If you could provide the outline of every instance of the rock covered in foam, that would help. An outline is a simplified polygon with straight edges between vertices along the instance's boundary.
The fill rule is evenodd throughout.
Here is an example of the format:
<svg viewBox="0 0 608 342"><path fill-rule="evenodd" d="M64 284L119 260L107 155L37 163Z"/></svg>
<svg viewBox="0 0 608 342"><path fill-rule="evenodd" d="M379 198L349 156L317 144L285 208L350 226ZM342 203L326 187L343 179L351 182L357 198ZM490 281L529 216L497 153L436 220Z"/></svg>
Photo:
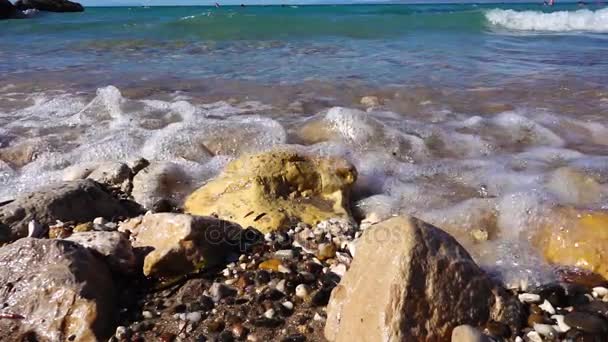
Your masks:
<svg viewBox="0 0 608 342"><path fill-rule="evenodd" d="M464 249L448 234L415 218L397 217L378 224L366 230L357 243L357 251L350 268L332 293L327 310L328 317L324 335L331 341L350 341L355 340L378 341L448 340L454 328L462 324L479 326L490 320L501 321L515 326L519 325L520 305L516 299L494 283L475 263Z"/></svg>
<svg viewBox="0 0 608 342"><path fill-rule="evenodd" d="M542 227L537 235L535 243L540 248L546 259L550 262L562 265L579 267L594 272L608 279L608 211L603 210L593 211L579 210L571 208L554 209L553 214Z"/></svg>
<svg viewBox="0 0 608 342"><path fill-rule="evenodd" d="M7 341L35 340L40 341L94 341L107 336L113 321L113 315L115 290L108 267L87 249L73 242L58 240L26 238L0 248L0 302L5 303L1 312L19 315L22 319L0 319L0 340Z"/></svg>
<svg viewBox="0 0 608 342"><path fill-rule="evenodd" d="M133 184L132 195L135 201L145 208L149 209L153 208L155 204L162 200L168 200L174 204L178 203L192 187L190 177L180 165L168 162L153 162L135 175L133 179Z"/></svg>
<svg viewBox="0 0 608 342"><path fill-rule="evenodd" d="M209 217L200 217L183 214L162 213L141 216L124 222L120 225L119 230L123 232L130 232L133 240L133 247L150 247L154 249L144 258L143 273L148 276L175 276L191 272L205 266L216 265L224 261L227 255L232 251L228 243L242 230L238 226L228 222Z"/></svg>
<svg viewBox="0 0 608 342"><path fill-rule="evenodd" d="M129 217L139 214L140 208L134 203L117 199L100 184L89 179L69 182L61 182L37 190L29 194L24 195L5 205L0 207L0 241L13 241L28 234L28 225L32 220L45 226L53 225L57 220L66 222L71 221L78 223L88 222L98 217L103 217L107 219L113 219L121 217Z"/></svg>
<svg viewBox="0 0 608 342"><path fill-rule="evenodd" d="M350 213L348 208L349 192L357 176L355 168L344 159L316 157L288 150L276 150L259 154L247 155L231 162L220 175L197 190L186 199L184 210L189 213L197 215L216 215L220 218L239 223L243 227L252 226L264 232L273 231L292 221L314 225L321 221L337 217L350 219Z"/></svg>

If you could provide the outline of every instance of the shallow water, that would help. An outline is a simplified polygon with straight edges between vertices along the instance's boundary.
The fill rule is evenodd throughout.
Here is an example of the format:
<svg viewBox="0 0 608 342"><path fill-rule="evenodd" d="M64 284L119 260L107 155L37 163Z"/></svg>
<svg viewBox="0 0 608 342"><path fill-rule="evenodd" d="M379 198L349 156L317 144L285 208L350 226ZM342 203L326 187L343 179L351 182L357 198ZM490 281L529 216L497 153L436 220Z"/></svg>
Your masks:
<svg viewBox="0 0 608 342"><path fill-rule="evenodd" d="M469 249L479 262L508 281L515 278L550 279L551 272L528 243L543 219L557 206L608 210L608 60L608 11L600 8L579 9L574 5L562 5L549 10L536 5L485 6L465 5L385 5L374 6L233 7L218 9L202 7L151 8L92 8L81 14L45 14L28 20L0 22L0 192L0 202L63 177L66 167L102 160L128 160L140 157L177 164L195 187L216 174L234 156L287 144L325 155L340 155L352 161L361 174L354 193L354 213L365 222L400 213L413 214L450 231ZM368 109L359 102L366 95L378 96L379 105ZM481 230L490 240L480 243L472 237ZM180 189L175 198L181 199L189 189Z"/></svg>

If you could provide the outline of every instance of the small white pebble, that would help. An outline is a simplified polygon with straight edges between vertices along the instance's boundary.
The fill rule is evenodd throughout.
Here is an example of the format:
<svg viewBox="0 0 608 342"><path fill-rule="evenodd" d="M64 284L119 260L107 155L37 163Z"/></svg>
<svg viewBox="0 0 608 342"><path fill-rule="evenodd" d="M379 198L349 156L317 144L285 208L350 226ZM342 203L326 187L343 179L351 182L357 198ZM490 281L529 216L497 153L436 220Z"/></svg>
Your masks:
<svg viewBox="0 0 608 342"><path fill-rule="evenodd" d="M564 333L568 332L571 328L570 326L565 323L563 315L552 315L551 318L554 319L557 323L557 330L562 333Z"/></svg>
<svg viewBox="0 0 608 342"><path fill-rule="evenodd" d="M247 256L244 254L242 254L240 255L238 260L241 261L245 260Z"/></svg>
<svg viewBox="0 0 608 342"><path fill-rule="evenodd" d="M247 268L247 263L242 263L238 266L243 270L246 270Z"/></svg>
<svg viewBox="0 0 608 342"><path fill-rule="evenodd" d="M518 297L519 301L523 303L537 303L541 301L541 299L540 295L536 294L528 293L521 293L523 294L519 294Z"/></svg>
<svg viewBox="0 0 608 342"><path fill-rule="evenodd" d="M515 338L515 342L524 342L524 341L520 336L516 336Z"/></svg>
<svg viewBox="0 0 608 342"><path fill-rule="evenodd" d="M283 279L276 284L275 289L284 293L286 292L285 289L286 281L287 280Z"/></svg>
<svg viewBox="0 0 608 342"><path fill-rule="evenodd" d="M122 337L126 336L126 327L122 326L118 326L116 329L115 333L115 337L119 339L124 338Z"/></svg>
<svg viewBox="0 0 608 342"><path fill-rule="evenodd" d="M142 312L142 316L147 319L150 319L154 317L154 315L151 311L145 310Z"/></svg>
<svg viewBox="0 0 608 342"><path fill-rule="evenodd" d="M104 225L107 221L106 222L105 218L101 217L98 217L93 220L94 225L95 224L100 225Z"/></svg>
<svg viewBox="0 0 608 342"><path fill-rule="evenodd" d="M264 314L265 317L270 319L274 317L275 313L274 309L270 308L272 309L268 309Z"/></svg>
<svg viewBox="0 0 608 342"><path fill-rule="evenodd" d="M278 269L279 272L282 273L290 273L291 271L290 269L286 267L281 264L279 264Z"/></svg>
<svg viewBox="0 0 608 342"><path fill-rule="evenodd" d="M290 310L292 310L294 306L292 302L288 301L285 302L281 304L287 309Z"/></svg>
<svg viewBox="0 0 608 342"><path fill-rule="evenodd" d="M238 278L230 278L232 279L227 279L224 283L227 285L231 285L237 282L238 280Z"/></svg>
<svg viewBox="0 0 608 342"><path fill-rule="evenodd" d="M189 321L193 323L197 323L202 320L202 315L200 312L196 311L195 311L187 314L185 318Z"/></svg>
<svg viewBox="0 0 608 342"><path fill-rule="evenodd" d="M538 306L544 311L550 314L550 315L554 315L556 312L554 308L549 301L546 300L541 304Z"/></svg>
<svg viewBox="0 0 608 342"><path fill-rule="evenodd" d="M343 277L346 272L346 266L343 264L339 264L332 266L330 269L330 271L340 276L341 277Z"/></svg>
<svg viewBox="0 0 608 342"><path fill-rule="evenodd" d="M595 294L600 297L604 297L608 295L608 288L603 287L599 286L601 287L595 287L592 289L594 294Z"/></svg>
<svg viewBox="0 0 608 342"><path fill-rule="evenodd" d="M276 258L283 259L289 259L293 258L294 254L293 255L293 250L289 249L285 249L283 250L279 250L274 253L274 255Z"/></svg>
<svg viewBox="0 0 608 342"><path fill-rule="evenodd" d="M295 289L295 295L300 298L305 298L308 296L309 292L308 286L304 284L299 284Z"/></svg>
<svg viewBox="0 0 608 342"><path fill-rule="evenodd" d="M270 242L274 241L273 240L273 237L272 233L266 233L264 236L265 241Z"/></svg>
<svg viewBox="0 0 608 342"><path fill-rule="evenodd" d="M326 319L317 313L315 313L314 317L313 315L313 320L318 321L323 321Z"/></svg>
<svg viewBox="0 0 608 342"><path fill-rule="evenodd" d="M541 337L538 332L534 331L531 331L526 335L531 342L543 342L542 338Z"/></svg>
<svg viewBox="0 0 608 342"><path fill-rule="evenodd" d="M551 325L534 323L534 330L540 334L542 336L549 338L553 338L557 336L557 332L555 330Z"/></svg>
<svg viewBox="0 0 608 342"><path fill-rule="evenodd" d="M226 270L225 268L222 272L222 275L225 277L229 277L231 272L227 267Z"/></svg>
<svg viewBox="0 0 608 342"><path fill-rule="evenodd" d="M180 313L175 315L177 316L176 318L180 320L185 321L186 319L186 313Z"/></svg>

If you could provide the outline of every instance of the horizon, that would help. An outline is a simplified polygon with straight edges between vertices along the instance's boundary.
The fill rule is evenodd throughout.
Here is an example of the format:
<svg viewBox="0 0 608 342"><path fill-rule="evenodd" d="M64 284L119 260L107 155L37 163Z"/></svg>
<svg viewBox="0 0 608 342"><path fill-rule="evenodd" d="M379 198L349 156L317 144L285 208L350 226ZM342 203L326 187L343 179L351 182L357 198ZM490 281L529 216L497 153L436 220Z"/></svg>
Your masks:
<svg viewBox="0 0 608 342"><path fill-rule="evenodd" d="M476 4L527 4L542 3L542 1L519 0L505 1L490 0L472 1L452 1L448 0L432 1L419 0L405 1L366 0L358 1L339 1L293 0L270 0L248 1L240 1L236 0L220 1L178 0L179 1L156 0L133 1L113 0L84 0L79 2L86 7L118 7L141 6L159 7L186 6L214 6L215 2L225 6L237 6L241 4L249 6L297 5L299 6L316 5L420 5L424 4L435 5ZM579 2L576 0L566 0L559 3L574 3Z"/></svg>

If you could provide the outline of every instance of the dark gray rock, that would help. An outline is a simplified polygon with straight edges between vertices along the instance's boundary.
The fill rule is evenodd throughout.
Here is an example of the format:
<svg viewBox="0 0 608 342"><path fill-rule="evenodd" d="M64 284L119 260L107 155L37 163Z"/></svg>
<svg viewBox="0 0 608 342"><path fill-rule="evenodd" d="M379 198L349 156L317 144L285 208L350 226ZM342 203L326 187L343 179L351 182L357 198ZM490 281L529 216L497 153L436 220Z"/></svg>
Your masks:
<svg viewBox="0 0 608 342"><path fill-rule="evenodd" d="M8 0L0 0L0 19L9 19L22 18L25 16Z"/></svg>
<svg viewBox="0 0 608 342"><path fill-rule="evenodd" d="M116 291L111 279L111 274L104 262L85 248L73 242L58 240L25 238L0 248L0 299L2 313L14 315L12 319L0 319L0 341L20 341L24 340L49 341L93 341L108 337L113 323Z"/></svg>
<svg viewBox="0 0 608 342"><path fill-rule="evenodd" d="M73 2L66 0L19 0L15 3L15 7L20 10L36 9L41 11L58 12L83 12L84 8L80 3Z"/></svg>
<svg viewBox="0 0 608 342"><path fill-rule="evenodd" d="M10 242L28 235L28 223L33 220L44 226L55 224L56 220L71 221L78 223L88 222L98 217L103 217L110 220L120 217L130 217L138 215L141 211L139 207L133 203L117 199L102 185L91 180L80 180L76 181L63 182L48 186L32 193L22 196L7 204L0 207L0 242Z"/></svg>

